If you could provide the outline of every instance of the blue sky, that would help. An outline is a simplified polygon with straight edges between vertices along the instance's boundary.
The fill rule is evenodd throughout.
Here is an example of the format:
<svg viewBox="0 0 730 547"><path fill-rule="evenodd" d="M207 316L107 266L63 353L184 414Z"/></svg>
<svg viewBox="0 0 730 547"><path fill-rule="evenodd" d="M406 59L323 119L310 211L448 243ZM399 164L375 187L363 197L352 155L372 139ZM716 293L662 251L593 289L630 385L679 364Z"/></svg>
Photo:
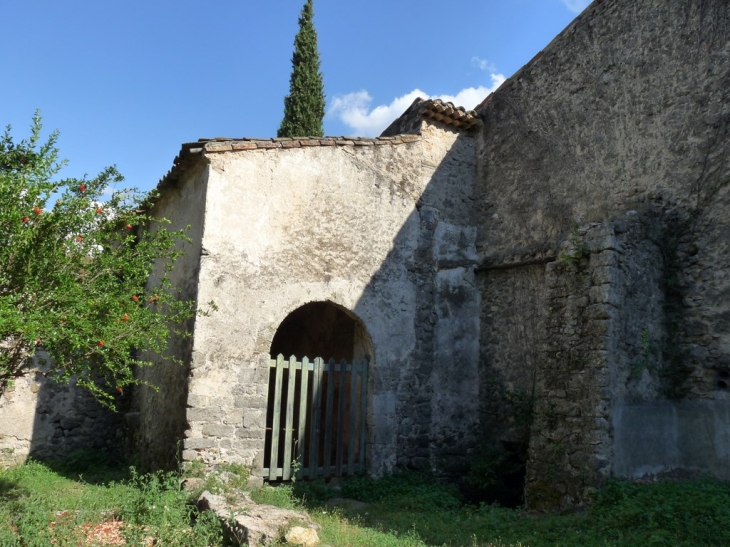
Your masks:
<svg viewBox="0 0 730 547"><path fill-rule="evenodd" d="M2 81L0 88L0 125L12 124L15 138L26 137L33 112L40 108L46 130L59 129L61 154L70 161L64 176L94 175L107 165L116 165L127 179L124 185L151 189L170 166L182 143L205 137L274 137L283 112L298 16L304 0L222 0L218 2L194 2L190 0L24 0L0 6L3 23L0 38ZM327 135L376 135L418 96L440 96L470 108L540 51L588 4L589 0L315 0L315 17L328 107L324 124Z"/></svg>

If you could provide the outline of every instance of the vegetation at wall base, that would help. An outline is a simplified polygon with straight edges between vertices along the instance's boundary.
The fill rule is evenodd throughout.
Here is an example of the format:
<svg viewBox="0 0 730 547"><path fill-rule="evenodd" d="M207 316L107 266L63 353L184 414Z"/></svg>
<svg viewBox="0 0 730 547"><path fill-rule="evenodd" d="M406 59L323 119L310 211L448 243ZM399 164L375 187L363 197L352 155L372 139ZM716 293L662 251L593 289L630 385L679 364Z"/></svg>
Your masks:
<svg viewBox="0 0 730 547"><path fill-rule="evenodd" d="M730 545L730 484L707 478L693 481L664 481L641 483L611 481L598 491L595 504L582 513L544 515L492 505L464 504L457 490L427 473L409 471L375 479L362 476L350 479L335 487L321 481L262 487L250 493L255 501L295 509L305 509L322 528L319 533L322 545L405 547L444 546L495 547L592 547L653 545L691 547ZM128 545L225 546L221 525L209 512L199 513L192 503L196 496L180 488L181 474L157 473L142 475L103 455L78 453L67 461L48 464L33 462L12 469L0 470L0 546L94 545L94 533L104 533ZM226 488L241 487L248 472L244 468L231 466L224 468L230 482L217 484L223 495ZM327 503L334 498L357 499L366 504L354 509Z"/></svg>
<svg viewBox="0 0 730 547"><path fill-rule="evenodd" d="M294 42L294 52L292 58L292 72L290 78L290 88L289 95L285 97L284 116L277 134L278 137L292 137L323 136L323 120L325 112L325 99L322 75L320 71L320 60L317 42L317 35L313 22L314 13L312 0L306 0L299 18L299 29Z"/></svg>
<svg viewBox="0 0 730 547"><path fill-rule="evenodd" d="M114 190L124 178L111 166L94 178L57 178L64 164L55 145L59 133L53 132L47 142L41 145L41 119L37 113L33 120L30 139L14 142L9 127L0 140L0 395L16 378L34 370L63 383L73 382L86 389L106 406L113 406L128 386L137 383L132 368L152 363L139 357L138 349L164 355L171 331L187 337L185 322L195 315L195 303L181 299L167 277L184 246L188 240L184 230L168 231L166 219L156 219L145 212L156 194L142 194L135 190ZM164 274L149 282L154 264L164 265ZM42 349L43 362L32 359Z"/></svg>
<svg viewBox="0 0 730 547"><path fill-rule="evenodd" d="M598 491L595 505L583 512L568 514L537 514L525 510L485 504L477 505L463 503L458 491L427 473L407 471L378 479L359 477L344 481L339 490L334 490L319 482L299 482L289 486L266 487L253 494L256 501L291 507L306 507L315 520L323 526L322 542L336 545L500 546L549 547L602 547L615 546L628 547L652 545L693 547L730 545L730 531L724 524L730 517L730 484L708 478L687 482L665 481L641 483L611 481ZM367 503L367 507L355 511L328 507L328 498L353 498ZM367 534L383 533L378 544ZM336 538L348 538L345 543L337 543Z"/></svg>

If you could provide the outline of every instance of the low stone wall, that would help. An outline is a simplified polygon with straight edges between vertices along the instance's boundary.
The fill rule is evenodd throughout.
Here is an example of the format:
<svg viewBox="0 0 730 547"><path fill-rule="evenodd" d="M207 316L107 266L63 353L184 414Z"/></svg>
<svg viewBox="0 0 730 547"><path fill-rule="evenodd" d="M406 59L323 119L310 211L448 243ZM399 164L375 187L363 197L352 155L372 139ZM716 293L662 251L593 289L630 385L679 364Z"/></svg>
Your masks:
<svg viewBox="0 0 730 547"><path fill-rule="evenodd" d="M23 463L30 457L40 460L61 459L78 450L105 450L120 456L126 453L126 425L124 415L102 407L90 394L72 385L60 385L46 378L38 371L31 371L26 375L17 379L12 387L0 396L0 465L11 465Z"/></svg>

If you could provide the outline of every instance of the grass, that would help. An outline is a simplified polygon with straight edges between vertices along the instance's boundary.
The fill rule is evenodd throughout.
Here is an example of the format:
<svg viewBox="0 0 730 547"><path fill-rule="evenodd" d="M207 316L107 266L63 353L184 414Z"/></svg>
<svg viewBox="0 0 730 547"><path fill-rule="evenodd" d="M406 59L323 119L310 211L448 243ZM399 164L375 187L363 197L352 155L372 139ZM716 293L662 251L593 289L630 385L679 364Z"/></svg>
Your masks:
<svg viewBox="0 0 730 547"><path fill-rule="evenodd" d="M595 504L585 514L535 515L518 509L463 504L459 491L426 474L407 472L376 480L365 477L351 478L335 490L321 482L266 486L251 493L255 501L295 509L306 509L320 526L321 545L399 547L448 546L489 547L524 547L666 546L692 547L730 545L730 484L711 480L641 484L611 481L598 492ZM134 470L84 458L62 464L48 465L35 462L0 472L0 546L92 545L91 531L113 525L127 545L224 546L220 524L208 513L199 514L191 502L192 495L179 487L179 475L173 473L137 474ZM225 495L244 485L248 476L246 468L232 466L219 470L224 479L198 471L206 488ZM357 511L328 506L327 501L334 497L356 499L368 504Z"/></svg>
<svg viewBox="0 0 730 547"><path fill-rule="evenodd" d="M178 475L159 473L141 476L132 470L107 469L110 480L104 480L101 468L97 468L94 482L84 481L83 475L70 478L70 469L67 465L55 470L50 466L35 462L30 462L22 466L0 472L0 546L47 547L51 545L92 545L94 531L108 530L114 538L122 539L129 545L151 545L153 540L159 545L202 547L221 544L221 524L209 514L198 515L197 509L189 503L187 494L179 489ZM126 475L125 479L115 480L122 474Z"/></svg>
<svg viewBox="0 0 730 547"><path fill-rule="evenodd" d="M423 473L403 473L378 480L361 477L343 483L340 491L334 492L320 483L297 483L293 486L266 487L254 495L257 500L284 506L304 506L323 527L323 543L332 545L473 546L491 547L502 546L548 547L667 546L692 547L730 545L730 484L710 479L683 482L665 481L647 484L637 484L624 481L611 481L598 491L595 504L586 512L579 514L537 515L518 509L508 509L493 505L464 505L458 491ZM329 510L325 501L333 496L356 499L368 503L367 508L357 511ZM372 532L382 534L377 541L372 541ZM344 533L349 540L342 543Z"/></svg>

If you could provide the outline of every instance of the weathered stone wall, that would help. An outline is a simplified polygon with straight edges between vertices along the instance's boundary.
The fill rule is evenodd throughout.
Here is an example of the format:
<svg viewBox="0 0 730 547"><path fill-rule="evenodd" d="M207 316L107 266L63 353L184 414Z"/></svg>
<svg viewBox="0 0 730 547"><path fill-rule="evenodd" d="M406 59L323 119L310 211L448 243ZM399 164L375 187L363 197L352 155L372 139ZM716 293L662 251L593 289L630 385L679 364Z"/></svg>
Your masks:
<svg viewBox="0 0 730 547"><path fill-rule="evenodd" d="M522 458L529 440L529 429L536 392L537 369L544 358L546 338L547 294L545 260L536 263L512 262L482 265L478 272L481 297L480 358L480 421L481 451L498 455L502 451L509 457Z"/></svg>
<svg viewBox="0 0 730 547"><path fill-rule="evenodd" d="M473 442L477 403L478 295L471 272L475 261L475 228L464 224L471 216L474 175L473 137L424 124L421 136L388 141L318 142L270 141L263 150L250 143L210 143L204 157L210 162L198 301L215 301L220 311L197 320L189 382L183 460L225 461L261 465L264 447L269 350L278 327L289 313L309 302L331 302L355 315L372 344L369 396L368 469L377 474L399 463L415 465L442 464L447 451L462 455Z"/></svg>
<svg viewBox="0 0 730 547"><path fill-rule="evenodd" d="M610 282L618 266L618 245L612 227L599 224L590 228L577 228L571 238L565 242L557 259L546 265L547 306L545 351L536 372L535 402L525 489L527 502L536 509L568 507L587 499L593 489L609 474L613 448L610 436L610 411L611 367L614 356L607 348L612 338L617 308L622 306L616 285Z"/></svg>
<svg viewBox="0 0 730 547"><path fill-rule="evenodd" d="M88 393L72 385L55 383L43 375L39 367L16 379L14 386L6 390L0 397L0 466L23 463L29 457L41 460L61 459L78 450L94 450L105 451L122 457L127 451L126 423L123 414L113 412L103 407Z"/></svg>
<svg viewBox="0 0 730 547"><path fill-rule="evenodd" d="M188 404L188 379L193 343L193 339L172 335L168 347L169 354L181 360L182 364L154 355L142 356L153 360L155 366L138 369L138 378L151 385L141 385L135 388L133 412L129 416L129 421L133 426L130 433L134 453L140 464L150 468L170 468L175 466L179 460L181 448L180 444L187 426L186 419L186 408ZM170 219L172 224L163 225L170 230L181 230L190 225L187 235L192 239L192 244L182 244L185 254L176 262L173 270L168 275L173 285L180 289L180 299L197 300L198 276L206 208L207 165L202 162L186 172L186 176L173 186L164 189L152 212L155 216ZM154 283L164 268L159 264L157 269L150 279L150 283ZM196 318L188 321L185 329L193 335ZM199 307L206 309L206 302L199 302Z"/></svg>
<svg viewBox="0 0 730 547"><path fill-rule="evenodd" d="M477 256L475 247L476 229L468 223L474 212L474 139L472 135L440 130L424 122L421 156L424 189L416 204L419 226L417 245L412 256L405 258L409 278L416 288L417 301L414 319L415 345L412 356L403 363L397 392L398 436L398 466L429 467L441 473L455 475L462 472L475 445L478 419L478 384L479 297L474 270Z"/></svg>
<svg viewBox="0 0 730 547"><path fill-rule="evenodd" d="M727 175L727 163L723 151L727 151L728 97L728 6L722 0L682 2L609 0L591 5L542 52L533 63L520 70L489 98L479 113L485 124L479 166L483 188L479 249L490 255L499 251L514 252L518 247L529 253L567 234L575 220L596 221L659 199L689 208L704 200ZM719 199L713 194L709 204Z"/></svg>
<svg viewBox="0 0 730 547"><path fill-rule="evenodd" d="M491 262L539 262L563 242L562 258L547 264L548 305L546 358L538 370L536 413L528 470L528 504L547 506L580 503L589 497L592 486L611 473L634 476L640 468L666 469L686 459L678 457L665 466L642 462L642 449L628 446L636 436L615 434L627 422L615 408L667 411L654 400L686 396L708 400L696 410L726 398L730 341L729 217L730 99L730 6L724 1L603 0L592 5L527 66L512 77L485 102L479 114L485 123L478 155L480 218L477 251ZM492 342L486 331L482 355L499 363L500 356L511 355L516 368L522 357L519 347L506 339ZM491 313L493 295L488 283L483 294L483 318ZM702 419L712 420L723 412L707 410ZM613 457L615 449L622 453L620 466Z"/></svg>

